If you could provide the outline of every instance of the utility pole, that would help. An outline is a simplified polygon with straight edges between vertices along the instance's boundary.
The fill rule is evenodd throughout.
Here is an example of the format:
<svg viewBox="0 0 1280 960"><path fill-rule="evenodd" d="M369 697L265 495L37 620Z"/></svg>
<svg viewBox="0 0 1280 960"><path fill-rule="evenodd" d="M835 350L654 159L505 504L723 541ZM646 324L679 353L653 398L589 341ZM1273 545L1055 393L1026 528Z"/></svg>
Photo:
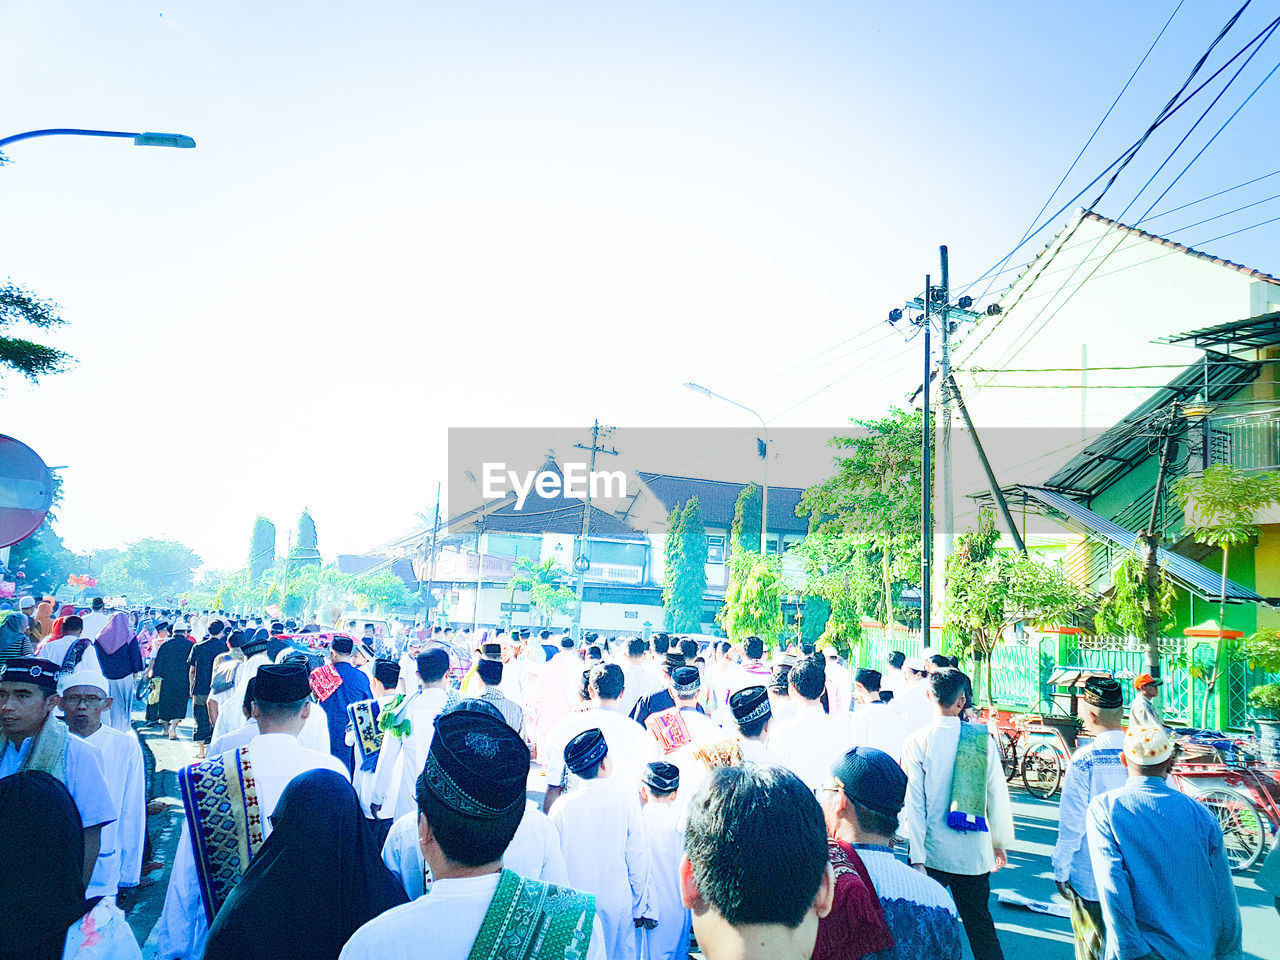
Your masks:
<svg viewBox="0 0 1280 960"><path fill-rule="evenodd" d="M931 627L931 568L932 540L931 506L931 458L932 450L931 437L930 384L932 369L931 346L931 310L932 300L931 277L926 274L924 292L924 311L922 321L924 341L924 357L922 411L922 481L921 504L922 508L921 525L922 538L921 577L921 615L922 645L925 650L930 649ZM886 607L891 606L890 598L886 598Z"/></svg>
<svg viewBox="0 0 1280 960"><path fill-rule="evenodd" d="M433 607L430 595L434 585L436 546L440 520L440 504L441 484L438 480L434 518L431 537L429 543L429 553L424 559L424 565L427 571L427 579L425 593L424 627L429 627L431 623ZM424 547L428 544L424 538Z"/></svg>
<svg viewBox="0 0 1280 960"><path fill-rule="evenodd" d="M573 446L579 449L589 449L590 455L586 494L583 507L583 518L581 535L578 549L574 561L574 568L577 576L576 589L576 602L574 622L574 642L580 641L582 630L582 609L584 593L585 575L591 564L586 554L590 525L591 495L592 479L595 473L596 457L598 452L617 456L617 449L601 447L599 442L603 435L607 438L614 428L601 426L597 418L593 423L590 448L578 443Z"/></svg>
<svg viewBox="0 0 1280 960"><path fill-rule="evenodd" d="M1158 612L1160 585L1159 548L1163 533L1159 523L1160 503L1173 446L1178 408L1176 404L1170 410L1169 418L1162 428L1163 435L1157 475L1148 524L1141 536L1144 565L1144 641L1145 655L1144 670L1155 678L1160 679L1160 617Z"/></svg>
<svg viewBox="0 0 1280 960"><path fill-rule="evenodd" d="M949 297L949 259L947 246L943 244L940 248L941 283L941 338L939 367L940 395L940 426L938 443L941 472L943 521L940 556L935 566L937 571L938 595L943 595L945 587L945 568L952 549L955 525L953 468L951 439L950 346L951 322L951 307Z"/></svg>

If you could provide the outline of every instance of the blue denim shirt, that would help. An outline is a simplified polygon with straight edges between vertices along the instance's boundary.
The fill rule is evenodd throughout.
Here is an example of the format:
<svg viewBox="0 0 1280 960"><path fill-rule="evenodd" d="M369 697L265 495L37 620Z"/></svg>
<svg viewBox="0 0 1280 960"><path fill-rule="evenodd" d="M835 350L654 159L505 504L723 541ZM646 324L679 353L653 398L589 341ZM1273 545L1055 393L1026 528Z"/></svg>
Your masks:
<svg viewBox="0 0 1280 960"><path fill-rule="evenodd" d="M1205 806L1171 788L1164 778L1132 776L1123 787L1094 798L1089 805L1087 831L1095 879L1106 926L1106 960L1131 960L1156 952L1165 960L1233 960L1242 956L1241 919L1219 825Z"/></svg>

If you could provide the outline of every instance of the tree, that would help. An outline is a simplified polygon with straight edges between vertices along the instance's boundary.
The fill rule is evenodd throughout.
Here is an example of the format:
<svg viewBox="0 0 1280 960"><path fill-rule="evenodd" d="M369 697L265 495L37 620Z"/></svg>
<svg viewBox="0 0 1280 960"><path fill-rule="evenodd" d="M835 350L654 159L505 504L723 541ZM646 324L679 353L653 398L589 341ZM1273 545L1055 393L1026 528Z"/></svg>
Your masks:
<svg viewBox="0 0 1280 960"><path fill-rule="evenodd" d="M195 571L203 562L197 553L178 541L145 538L128 545L120 557L109 562L103 571L100 584L104 592L126 594L130 599L158 601L183 593L191 588Z"/></svg>
<svg viewBox="0 0 1280 960"><path fill-rule="evenodd" d="M20 337L0 336L0 365L23 376L34 383L44 376L56 374L65 371L72 361L71 355L61 350ZM66 323L57 313L58 305L48 300L42 300L26 289L10 282L0 285L0 330L16 326L46 330Z"/></svg>
<svg viewBox="0 0 1280 960"><path fill-rule="evenodd" d="M729 580L724 601L717 619L733 641L739 642L751 635L760 636L770 648L775 647L783 628L781 602L785 587L781 574L781 558L776 555L761 556L758 552L739 550L731 554L728 560Z"/></svg>
<svg viewBox="0 0 1280 960"><path fill-rule="evenodd" d="M1147 637L1154 632L1157 645L1155 658L1158 662L1158 639L1172 623L1176 593L1172 583L1163 568L1159 568L1154 595L1148 589L1146 559L1138 553L1130 552L1122 557L1112 577L1112 591L1099 605L1095 618L1095 629L1102 635L1127 635Z"/></svg>
<svg viewBox="0 0 1280 960"><path fill-rule="evenodd" d="M1042 626L1063 624L1086 607L1089 595L1067 577L1060 564L1043 563L1026 554L997 551L995 547L999 537L991 510L982 510L976 527L961 534L946 565L946 626L956 631L960 653L974 661L975 682L980 679L979 671L985 660L988 703L992 703L992 653L1009 627L1024 620Z"/></svg>
<svg viewBox="0 0 1280 960"><path fill-rule="evenodd" d="M322 561L318 548L318 541L315 523L308 510L304 509L298 521L297 534L295 545L290 558L292 562L319 566Z"/></svg>
<svg viewBox="0 0 1280 960"><path fill-rule="evenodd" d="M708 555L708 542L698 498L693 497L686 502L682 510L678 504L671 512L667 534L668 548L675 550L674 563L668 562L664 572L663 601L667 630L679 633L700 633L702 628L702 605L707 583L706 566Z"/></svg>
<svg viewBox="0 0 1280 960"><path fill-rule="evenodd" d="M824 636L831 613L831 604L819 596L808 595L804 597L800 617L800 638L802 643L811 643L816 645ZM845 648L840 652L848 654L848 646L846 641Z"/></svg>
<svg viewBox="0 0 1280 960"><path fill-rule="evenodd" d="M849 653L862 636L862 620L874 616L876 599L881 595L878 577L863 548L833 538L808 536L790 551L804 561L805 579L800 592L826 605L826 612L818 640L828 643L844 654ZM806 604L803 623L804 633L808 633L810 611Z"/></svg>
<svg viewBox="0 0 1280 960"><path fill-rule="evenodd" d="M761 533L762 491L754 482L746 485L740 492L736 501L730 536L730 553L735 550L760 551Z"/></svg>
<svg viewBox="0 0 1280 960"><path fill-rule="evenodd" d="M380 572L362 575L351 578L348 588L349 594L361 609L382 613L388 613L396 609L416 604L415 594L411 592L403 580L387 569Z"/></svg>
<svg viewBox="0 0 1280 960"><path fill-rule="evenodd" d="M806 541L817 540L815 547L826 559L825 573L838 572L839 565L873 562L880 568L875 615L888 626L894 619L894 582L905 579L916 582L920 563L921 459L922 415L895 407L881 419L852 421L857 429L852 435L833 437L828 445L849 455L837 456L834 475L804 491L796 514L808 513L812 519Z"/></svg>
<svg viewBox="0 0 1280 960"><path fill-rule="evenodd" d="M575 593L562 584L568 573L551 558L538 563L527 556L515 559L514 568L516 572L508 583L508 594L511 598L516 590L528 591L530 605L538 614L541 625L548 626L555 615L564 612L576 599Z"/></svg>
<svg viewBox="0 0 1280 960"><path fill-rule="evenodd" d="M1222 552L1220 610L1218 629L1225 629L1225 611L1230 552L1231 546L1250 542L1260 531L1255 521L1259 512L1280 501L1280 474L1273 472L1250 472L1228 465L1214 465L1206 468L1200 475L1179 478L1171 487L1175 500L1189 517L1183 531L1199 543L1219 548ZM1205 675L1205 716L1223 666L1231 658L1216 657L1214 668Z"/></svg>
<svg viewBox="0 0 1280 960"><path fill-rule="evenodd" d="M248 557L248 569L249 579L255 583L261 580L264 573L274 565L275 559L276 528L266 517L258 516L254 523Z"/></svg>

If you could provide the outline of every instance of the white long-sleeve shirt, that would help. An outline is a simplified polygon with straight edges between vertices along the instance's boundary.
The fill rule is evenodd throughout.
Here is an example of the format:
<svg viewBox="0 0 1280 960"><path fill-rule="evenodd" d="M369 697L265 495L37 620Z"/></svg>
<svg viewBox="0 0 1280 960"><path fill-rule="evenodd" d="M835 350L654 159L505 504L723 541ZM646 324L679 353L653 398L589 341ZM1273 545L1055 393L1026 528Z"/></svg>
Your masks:
<svg viewBox="0 0 1280 960"><path fill-rule="evenodd" d="M993 845L1008 848L1014 837L1013 817L1007 786L996 745L987 735L986 820L990 832L958 831L948 826L946 820L952 799L951 785L960 733L959 717L937 716L930 725L908 737L904 744L902 765L909 778L905 810L909 831L909 859L912 864L923 863L929 867L951 873L974 876L992 872L995 866Z"/></svg>
<svg viewBox="0 0 1280 960"><path fill-rule="evenodd" d="M634 919L650 916L649 853L638 798L606 779L584 780L573 790L560 796L551 808L550 817L558 832L571 888L594 894L603 934L605 953L609 960L634 960L638 945Z"/></svg>
<svg viewBox="0 0 1280 960"><path fill-rule="evenodd" d="M850 727L845 717L825 713L819 702L802 700L795 703L795 716L780 722L775 719L771 728L768 747L775 755L811 789L819 787L828 777L832 763L847 751L851 743Z"/></svg>
<svg viewBox="0 0 1280 960"><path fill-rule="evenodd" d="M117 886L134 886L139 884L145 828L145 767L141 746L133 732L125 733L104 725L86 739L101 751L108 787L117 811L117 820L103 828L99 855L86 896L115 897Z"/></svg>
<svg viewBox="0 0 1280 960"><path fill-rule="evenodd" d="M1088 805L1094 797L1126 785L1127 771L1121 760L1124 738L1124 730L1108 730L1076 751L1067 769L1062 788L1059 807L1059 832L1052 856L1055 881L1068 881L1079 896L1088 900L1099 900L1086 835Z"/></svg>
<svg viewBox="0 0 1280 960"><path fill-rule="evenodd" d="M908 732L906 721L891 705L880 701L859 703L850 718L851 746L876 748L886 753L896 761L901 762L902 748Z"/></svg>
<svg viewBox="0 0 1280 960"><path fill-rule="evenodd" d="M423 769L434 732L434 721L437 715L457 699L451 690L428 688L413 692L402 705L404 715L410 721L410 734L401 738L388 730L384 735L374 775L374 784L368 802L380 806L379 818L395 819L416 809L416 781Z"/></svg>

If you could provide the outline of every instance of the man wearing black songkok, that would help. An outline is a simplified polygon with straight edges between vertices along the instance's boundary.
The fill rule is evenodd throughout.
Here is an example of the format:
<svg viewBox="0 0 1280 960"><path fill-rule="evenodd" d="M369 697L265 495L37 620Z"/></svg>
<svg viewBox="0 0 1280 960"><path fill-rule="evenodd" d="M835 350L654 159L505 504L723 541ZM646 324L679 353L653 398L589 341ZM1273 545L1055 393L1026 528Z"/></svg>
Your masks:
<svg viewBox="0 0 1280 960"><path fill-rule="evenodd" d="M502 857L524 816L530 750L507 724L487 713L461 710L439 715L424 768L417 782L419 841L434 880L428 894L372 920L355 933L340 956L344 960L464 960L471 956L490 956L500 943L504 954L539 960L558 960L571 955L603 960L606 952L592 896L525 878L503 868Z"/></svg>
<svg viewBox="0 0 1280 960"><path fill-rule="evenodd" d="M1066 771L1060 799L1059 834L1052 855L1054 875L1059 890L1070 905L1077 960L1101 960L1105 938L1105 928L1086 835L1087 809L1094 796L1125 786L1128 777L1121 760L1124 742L1122 689L1118 681L1110 677L1091 677L1086 681L1080 712L1085 731L1094 735L1093 740L1076 750Z"/></svg>
<svg viewBox="0 0 1280 960"><path fill-rule="evenodd" d="M340 634L333 637L329 651L330 663L313 670L310 676L311 688L326 716L331 754L348 766L349 774L354 771L352 753L346 741L346 730L348 722L348 707L354 703L371 699L372 695L368 677L352 663L354 644L352 638Z"/></svg>

